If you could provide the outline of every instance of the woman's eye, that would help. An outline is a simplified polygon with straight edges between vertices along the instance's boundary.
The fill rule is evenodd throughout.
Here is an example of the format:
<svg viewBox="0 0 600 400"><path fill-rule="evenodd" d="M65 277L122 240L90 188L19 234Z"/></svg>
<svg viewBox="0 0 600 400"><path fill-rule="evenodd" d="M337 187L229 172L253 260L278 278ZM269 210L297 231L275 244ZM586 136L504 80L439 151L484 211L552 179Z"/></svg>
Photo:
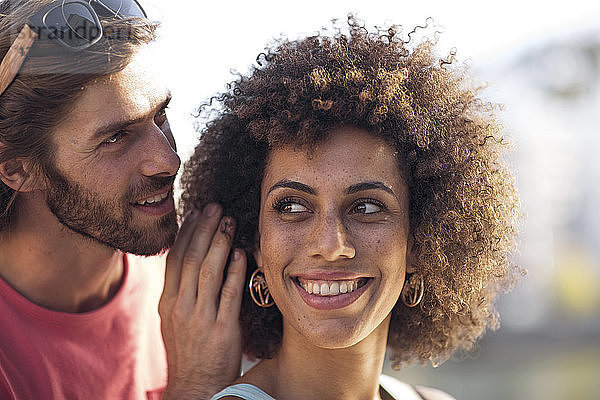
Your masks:
<svg viewBox="0 0 600 400"><path fill-rule="evenodd" d="M355 205L352 211L353 213L362 214L372 214L377 213L383 210L383 206L377 203L364 201L359 203Z"/></svg>
<svg viewBox="0 0 600 400"><path fill-rule="evenodd" d="M104 141L103 144L113 144L118 142L121 141L126 134L126 132L124 131L119 131Z"/></svg>
<svg viewBox="0 0 600 400"><path fill-rule="evenodd" d="M276 211L280 213L289 214L305 212L309 211L307 207L295 201L282 201L277 203L274 207Z"/></svg>

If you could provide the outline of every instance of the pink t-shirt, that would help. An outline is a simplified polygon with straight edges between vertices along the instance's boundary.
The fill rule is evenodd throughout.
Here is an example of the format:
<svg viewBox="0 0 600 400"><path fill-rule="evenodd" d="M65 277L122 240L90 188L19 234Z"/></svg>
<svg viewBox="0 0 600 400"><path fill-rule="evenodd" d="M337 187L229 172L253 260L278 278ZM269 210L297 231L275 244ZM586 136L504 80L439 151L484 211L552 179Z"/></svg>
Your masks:
<svg viewBox="0 0 600 400"><path fill-rule="evenodd" d="M160 332L160 321L157 310L163 280L164 258L155 257L145 258L126 255L124 265L124 280L117 294L109 303L94 311L85 313L65 313L48 310L30 302L0 278L0 399L36 400L153 399L159 399L166 384L166 356Z"/></svg>

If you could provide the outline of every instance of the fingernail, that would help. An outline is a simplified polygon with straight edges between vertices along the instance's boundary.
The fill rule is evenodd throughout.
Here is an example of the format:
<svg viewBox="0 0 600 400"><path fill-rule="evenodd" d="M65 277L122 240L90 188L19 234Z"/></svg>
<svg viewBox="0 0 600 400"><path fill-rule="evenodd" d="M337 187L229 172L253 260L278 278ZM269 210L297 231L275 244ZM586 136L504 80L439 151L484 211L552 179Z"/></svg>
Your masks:
<svg viewBox="0 0 600 400"><path fill-rule="evenodd" d="M204 214L208 217L212 217L212 216L216 215L217 211L218 211L218 207L216 204L212 203L210 204L208 204L204 209Z"/></svg>
<svg viewBox="0 0 600 400"><path fill-rule="evenodd" d="M236 261L240 259L241 255L241 250L237 249L235 249L233 253L233 261L234 259Z"/></svg>
<svg viewBox="0 0 600 400"><path fill-rule="evenodd" d="M233 220L229 217L224 217L221 221L220 227L220 231L225 234L231 235L231 233L233 230Z"/></svg>

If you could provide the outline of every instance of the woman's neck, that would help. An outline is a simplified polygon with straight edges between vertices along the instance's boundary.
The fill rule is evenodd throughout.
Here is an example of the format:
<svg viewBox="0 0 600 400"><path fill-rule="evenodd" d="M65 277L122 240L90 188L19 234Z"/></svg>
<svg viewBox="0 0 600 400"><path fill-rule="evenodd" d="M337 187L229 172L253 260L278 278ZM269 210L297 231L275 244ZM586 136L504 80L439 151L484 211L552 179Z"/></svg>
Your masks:
<svg viewBox="0 0 600 400"><path fill-rule="evenodd" d="M379 399L379 379L384 361L390 317L388 316L369 336L352 346L338 349L326 349L315 347L290 326L284 323L283 345L273 359L263 361L241 378L241 382L251 383L259 387L278 400L291 400L311 398L324 399L372 400Z"/></svg>

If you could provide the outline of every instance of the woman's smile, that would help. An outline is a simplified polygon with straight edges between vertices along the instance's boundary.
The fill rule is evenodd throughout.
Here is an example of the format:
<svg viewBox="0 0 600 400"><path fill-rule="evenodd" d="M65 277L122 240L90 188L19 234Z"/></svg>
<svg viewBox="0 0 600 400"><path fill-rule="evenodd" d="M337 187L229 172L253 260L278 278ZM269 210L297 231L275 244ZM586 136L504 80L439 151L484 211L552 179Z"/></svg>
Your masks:
<svg viewBox="0 0 600 400"><path fill-rule="evenodd" d="M354 292L354 291L368 283L369 278L346 279L342 280L328 280L310 279L299 277L297 279L298 285L302 287L307 293L317 296L335 296Z"/></svg>
<svg viewBox="0 0 600 400"><path fill-rule="evenodd" d="M326 310L342 308L348 306L356 301L360 296L364 294L371 282L372 278L361 278L349 280L336 280L332 281L316 280L311 280L298 278L295 282L301 297L307 305L319 310Z"/></svg>

